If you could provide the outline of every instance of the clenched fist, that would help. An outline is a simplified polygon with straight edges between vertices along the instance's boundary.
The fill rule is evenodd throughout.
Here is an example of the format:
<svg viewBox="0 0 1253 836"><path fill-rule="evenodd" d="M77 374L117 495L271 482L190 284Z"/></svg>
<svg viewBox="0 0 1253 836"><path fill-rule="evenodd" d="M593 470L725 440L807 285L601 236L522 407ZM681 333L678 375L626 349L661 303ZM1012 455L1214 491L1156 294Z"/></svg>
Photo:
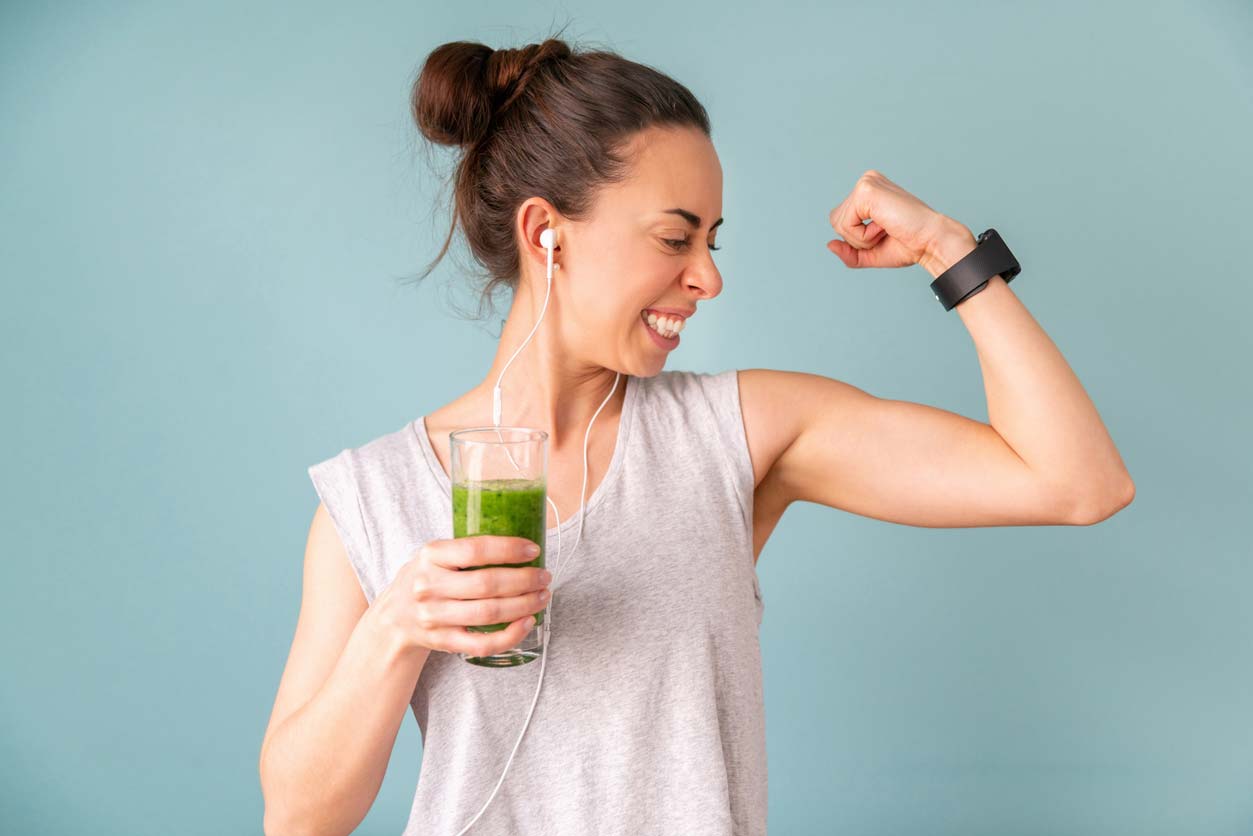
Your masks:
<svg viewBox="0 0 1253 836"><path fill-rule="evenodd" d="M920 263L935 278L977 245L969 229L935 210L876 170L870 169L861 176L850 193L829 215L830 224L841 239L830 240L826 246L849 267L902 267Z"/></svg>

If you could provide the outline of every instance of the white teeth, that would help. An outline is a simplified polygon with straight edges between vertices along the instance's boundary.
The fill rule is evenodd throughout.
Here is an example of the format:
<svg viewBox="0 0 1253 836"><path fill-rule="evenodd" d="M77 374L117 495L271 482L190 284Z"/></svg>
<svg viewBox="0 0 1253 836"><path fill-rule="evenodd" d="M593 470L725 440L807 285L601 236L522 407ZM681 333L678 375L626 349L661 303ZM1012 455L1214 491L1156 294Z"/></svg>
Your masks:
<svg viewBox="0 0 1253 836"><path fill-rule="evenodd" d="M684 322L681 318L673 317L659 316L655 313L651 312L647 312L647 323L656 331L664 336L671 337L683 330Z"/></svg>
<svg viewBox="0 0 1253 836"><path fill-rule="evenodd" d="M677 330L673 321L663 318L652 324L653 329L667 337L672 336Z"/></svg>

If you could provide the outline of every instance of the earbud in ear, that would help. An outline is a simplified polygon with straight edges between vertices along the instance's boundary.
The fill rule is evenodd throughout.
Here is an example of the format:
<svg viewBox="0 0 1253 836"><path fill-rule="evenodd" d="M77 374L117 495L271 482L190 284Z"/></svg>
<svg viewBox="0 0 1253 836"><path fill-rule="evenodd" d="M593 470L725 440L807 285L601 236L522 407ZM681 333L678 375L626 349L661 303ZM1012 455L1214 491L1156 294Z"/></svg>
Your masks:
<svg viewBox="0 0 1253 836"><path fill-rule="evenodd" d="M547 269L546 274L550 287L554 268L554 262L555 232L550 228L546 228L541 232L540 239L541 245L545 247L547 252Z"/></svg>

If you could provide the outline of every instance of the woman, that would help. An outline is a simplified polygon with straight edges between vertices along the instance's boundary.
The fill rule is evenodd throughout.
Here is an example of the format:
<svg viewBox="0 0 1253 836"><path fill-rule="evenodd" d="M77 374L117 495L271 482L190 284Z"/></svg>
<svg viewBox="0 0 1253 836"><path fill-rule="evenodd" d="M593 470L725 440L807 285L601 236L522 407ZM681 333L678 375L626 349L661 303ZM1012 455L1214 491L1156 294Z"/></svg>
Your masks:
<svg viewBox="0 0 1253 836"><path fill-rule="evenodd" d="M999 275L955 308L975 340L985 379L991 425L917 403L882 399L819 375L761 369L706 374L662 370L681 330L723 287L712 253L721 223L722 178L706 112L685 86L607 51L574 53L559 39L516 50L456 42L430 54L413 89L414 117L428 140L464 149L455 180L455 218L490 279L485 296L504 283L514 295L492 367L480 385L404 427L309 468L321 498L308 535L301 614L260 757L267 832L348 832L364 817L378 792L405 709L411 704L425 741L420 779L406 833L455 835L480 811L509 762L506 782L473 827L479 833L764 833L766 818L765 734L758 633L763 607L754 562L788 504L802 499L892 522L935 527L1094 523L1132 501L1133 484L1093 405L1063 358ZM449 432L489 423L493 386L512 357L502 385L505 423L549 432L549 495L560 510L563 541L586 518L588 537L552 599L558 612L543 695L515 757L513 748L534 693L534 665L497 671L463 663L457 653L489 654L517 646L548 602L549 575L536 567L460 568L532 560L521 537L450 538ZM872 170L830 214L838 238L827 245L850 267L921 265L935 277L975 248L974 235ZM540 328L516 359L545 302L547 253L539 241L545 229L556 235L551 296ZM476 635L464 627L512 620L507 631Z"/></svg>

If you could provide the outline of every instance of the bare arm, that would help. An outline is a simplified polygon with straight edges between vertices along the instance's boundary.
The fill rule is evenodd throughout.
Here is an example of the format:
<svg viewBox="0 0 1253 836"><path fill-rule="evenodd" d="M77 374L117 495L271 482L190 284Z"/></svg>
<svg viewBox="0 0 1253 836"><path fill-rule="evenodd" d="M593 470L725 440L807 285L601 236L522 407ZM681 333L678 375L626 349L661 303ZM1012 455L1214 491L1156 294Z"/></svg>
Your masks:
<svg viewBox="0 0 1253 836"><path fill-rule="evenodd" d="M399 729L430 650L404 646L395 632L376 622L353 573L342 545L323 506L319 505L312 521L305 558L303 598L295 635L260 755L259 769L265 805L264 832L269 836L349 834L363 820L379 791Z"/></svg>
<svg viewBox="0 0 1253 836"><path fill-rule="evenodd" d="M1058 348L1000 276L992 276L984 290L954 308L972 336L982 370L990 424L1021 460L1046 483L1076 491L1075 521L1083 526L1104 520L1133 501L1135 486L1094 404ZM935 241L933 252L920 263L935 277L970 252L977 245L971 231L959 223L946 219L945 231Z"/></svg>
<svg viewBox="0 0 1253 836"><path fill-rule="evenodd" d="M777 510L800 498L890 522L933 527L1012 525L1089 525L1107 518L1134 500L1135 486L1095 407L1060 351L998 274L955 309L972 336L983 373L990 423L985 423L927 405L875 397L853 386L817 375L762 369L739 371L741 407L758 490ZM900 267L918 263L935 278L977 246L971 230L930 208L875 170L868 170L831 216L832 225L843 238L827 244L849 267Z"/></svg>

